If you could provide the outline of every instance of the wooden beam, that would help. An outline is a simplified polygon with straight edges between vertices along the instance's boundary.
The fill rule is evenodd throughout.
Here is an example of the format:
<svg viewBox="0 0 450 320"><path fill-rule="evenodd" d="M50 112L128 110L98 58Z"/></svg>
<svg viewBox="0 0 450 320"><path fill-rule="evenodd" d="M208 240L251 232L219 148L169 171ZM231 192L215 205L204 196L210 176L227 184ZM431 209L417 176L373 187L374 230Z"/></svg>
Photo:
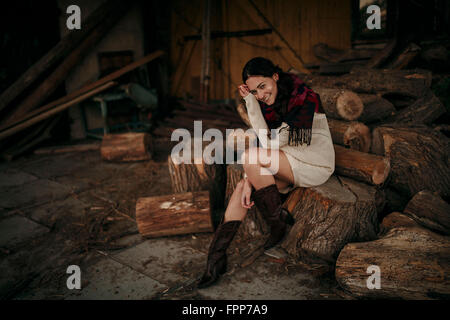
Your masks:
<svg viewBox="0 0 450 320"><path fill-rule="evenodd" d="M22 122L32 118L57 106L67 103L76 98L92 90L118 78L123 75L147 63L148 63L164 54L163 51L158 50L116 71L92 83L87 84L78 90L48 104L25 115L16 121L0 126L0 130L2 131L17 125Z"/></svg>
<svg viewBox="0 0 450 320"><path fill-rule="evenodd" d="M26 89L40 76L47 70L55 65L62 58L74 50L79 43L102 21L109 15L111 11L121 0L113 0L111 1L107 1L88 16L87 19L83 20L83 26L81 30L70 31L62 40L35 63L1 94L0 99L0 112L6 107Z"/></svg>
<svg viewBox="0 0 450 320"><path fill-rule="evenodd" d="M67 77L71 71L87 53L91 51L91 50L116 23L126 13L130 6L130 2L119 2L104 20L104 21L97 26L81 44L74 49L42 83L13 110L13 113L6 117L6 119L1 122L3 124L14 121L23 116L29 111L38 106L48 98Z"/></svg>
<svg viewBox="0 0 450 320"><path fill-rule="evenodd" d="M50 117L53 115L58 113L77 103L78 103L92 96L113 86L117 84L114 82L110 82L88 92L83 94L76 98L70 101L58 106L35 117L25 121L10 128L0 132L0 141L12 135L29 127L34 124Z"/></svg>
<svg viewBox="0 0 450 320"><path fill-rule="evenodd" d="M239 37L256 36L263 35L272 33L272 29L267 28L265 29L254 29L250 30L230 31L231 32L223 31L212 31L210 35L210 39L223 38L232 38ZM185 36L183 41L196 40L201 40L201 35L200 34L196 35Z"/></svg>

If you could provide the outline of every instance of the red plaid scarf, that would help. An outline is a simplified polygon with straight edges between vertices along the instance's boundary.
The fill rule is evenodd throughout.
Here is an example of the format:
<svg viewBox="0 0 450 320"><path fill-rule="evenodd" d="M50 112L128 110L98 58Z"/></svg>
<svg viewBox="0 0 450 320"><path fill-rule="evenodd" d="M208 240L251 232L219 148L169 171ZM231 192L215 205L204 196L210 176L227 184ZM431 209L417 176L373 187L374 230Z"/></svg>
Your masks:
<svg viewBox="0 0 450 320"><path fill-rule="evenodd" d="M312 125L315 112L319 112L324 113L320 100L320 96L312 90L297 76L293 74L289 74L293 81L294 88L288 103L287 112L281 116L272 106L269 106L262 102L260 104L262 112L269 128L278 128L285 121L289 126L289 140L288 144L297 146L298 144L302 145L304 143L310 146L312 135Z"/></svg>

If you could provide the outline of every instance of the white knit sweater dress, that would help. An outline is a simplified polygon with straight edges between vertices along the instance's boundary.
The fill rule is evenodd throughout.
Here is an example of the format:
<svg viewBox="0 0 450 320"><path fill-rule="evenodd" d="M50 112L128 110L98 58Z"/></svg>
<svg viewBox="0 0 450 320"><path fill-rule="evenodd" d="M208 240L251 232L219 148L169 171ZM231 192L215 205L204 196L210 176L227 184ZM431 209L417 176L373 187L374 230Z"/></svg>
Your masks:
<svg viewBox="0 0 450 320"><path fill-rule="evenodd" d="M306 144L295 146L288 146L289 132L289 125L284 122L276 130L278 133L278 139L271 139L262 136L264 132L266 133L270 131L262 113L259 103L254 95L250 93L244 98L245 100L248 114L252 127L255 131L263 147L269 149L277 149L282 150L287 157L293 173L295 186L304 187L311 187L320 185L326 182L333 173L335 168L335 153L330 131L325 113L315 113L313 121L311 143L308 147ZM284 190L279 191L286 194L291 188L288 188ZM259 129L265 129L260 131Z"/></svg>

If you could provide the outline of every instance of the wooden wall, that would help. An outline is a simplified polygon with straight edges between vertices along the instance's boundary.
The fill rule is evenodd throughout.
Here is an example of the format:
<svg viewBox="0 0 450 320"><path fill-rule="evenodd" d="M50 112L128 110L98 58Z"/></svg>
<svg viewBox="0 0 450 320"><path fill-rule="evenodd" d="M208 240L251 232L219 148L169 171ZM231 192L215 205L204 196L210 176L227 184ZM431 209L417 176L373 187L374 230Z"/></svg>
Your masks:
<svg viewBox="0 0 450 320"><path fill-rule="evenodd" d="M351 47L351 1L327 0L252 0L303 59L305 63L318 62L312 52L313 45L322 42L334 47L345 49ZM268 57L286 71L291 67L299 69L299 61L273 31L271 34L238 38L220 38L211 40L211 82L209 96L211 100L234 99L237 87L241 82L241 71L246 62L254 56ZM201 70L201 40L184 41L184 36L201 33L203 0L174 0L172 5L171 56L172 67L171 94L179 97L190 96L195 98L199 97L199 82ZM269 28L247 0L211 0L211 30L233 31Z"/></svg>

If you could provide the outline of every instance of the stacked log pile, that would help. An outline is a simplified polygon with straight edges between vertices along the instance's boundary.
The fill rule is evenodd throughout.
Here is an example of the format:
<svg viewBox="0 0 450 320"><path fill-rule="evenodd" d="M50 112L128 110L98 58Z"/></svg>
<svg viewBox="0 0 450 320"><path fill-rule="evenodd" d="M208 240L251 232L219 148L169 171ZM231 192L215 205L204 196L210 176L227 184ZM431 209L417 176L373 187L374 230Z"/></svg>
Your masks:
<svg viewBox="0 0 450 320"><path fill-rule="evenodd" d="M304 262L328 264L335 272L336 277L342 288L359 297L413 298L426 299L447 297L450 292L450 282L448 276L450 268L449 205L444 199L448 199L450 187L450 169L448 165L450 146L448 137L435 128L434 122L447 111L430 89L431 73L424 70L373 70L359 67L344 76L334 77L325 77L321 75L301 75L312 88L320 94L335 147L336 161L335 174L323 185L312 188L296 188L285 202L296 220L281 245L291 256ZM256 212L251 212L243 223L245 231L254 234L264 234L267 230L263 220ZM378 266L381 271L381 289L371 290L366 282L370 275L366 269L372 265ZM226 186L228 197L240 174L238 169L228 170L228 178L232 177L233 183Z"/></svg>

